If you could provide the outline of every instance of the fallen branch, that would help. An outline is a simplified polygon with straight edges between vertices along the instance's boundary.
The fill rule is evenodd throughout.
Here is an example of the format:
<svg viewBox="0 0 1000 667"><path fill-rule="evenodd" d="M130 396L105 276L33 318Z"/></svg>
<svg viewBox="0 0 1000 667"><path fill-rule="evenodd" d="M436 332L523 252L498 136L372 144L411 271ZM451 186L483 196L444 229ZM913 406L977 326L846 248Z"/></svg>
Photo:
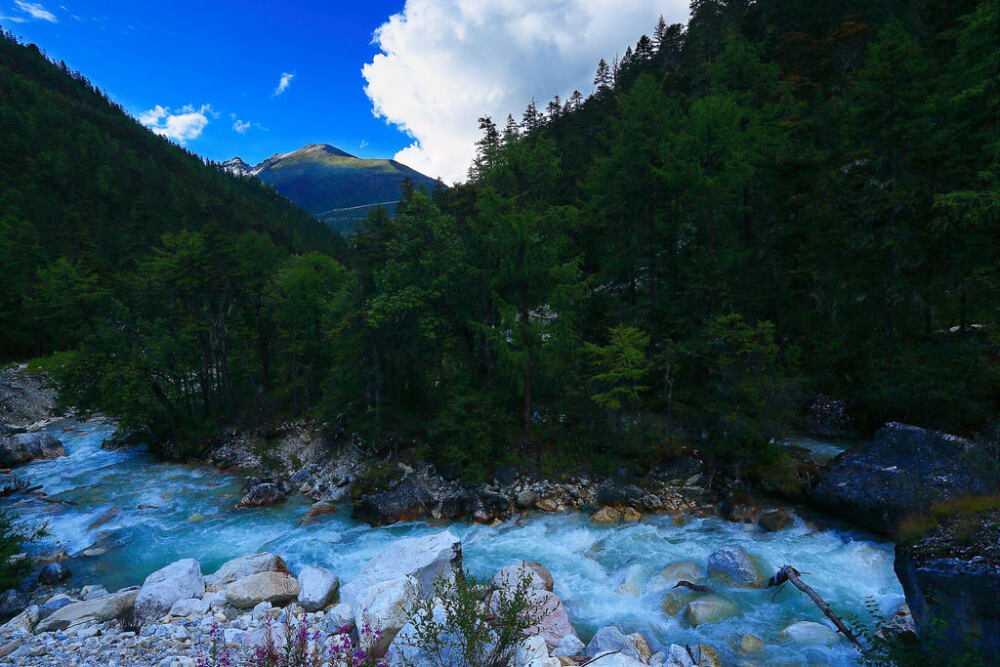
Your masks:
<svg viewBox="0 0 1000 667"><path fill-rule="evenodd" d="M768 580L768 588L782 585L789 582L808 596L824 614L832 621L839 631L860 649L864 650L861 642L832 610L826 602L808 585L803 582L799 577L801 573L789 565L783 565L777 573Z"/></svg>
<svg viewBox="0 0 1000 667"><path fill-rule="evenodd" d="M35 497L39 500L49 503L54 504L59 504L74 505L78 504L74 501L61 499L50 498L46 496L35 493Z"/></svg>

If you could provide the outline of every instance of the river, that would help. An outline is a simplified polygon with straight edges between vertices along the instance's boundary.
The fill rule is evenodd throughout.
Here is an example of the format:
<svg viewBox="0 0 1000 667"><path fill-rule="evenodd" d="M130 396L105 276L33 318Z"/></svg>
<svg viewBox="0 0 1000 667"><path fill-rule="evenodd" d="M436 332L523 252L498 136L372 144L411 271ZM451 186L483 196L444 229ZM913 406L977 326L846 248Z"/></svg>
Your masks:
<svg viewBox="0 0 1000 667"><path fill-rule="evenodd" d="M689 559L703 565L713 551L728 544L742 544L770 574L785 562L808 574L803 576L839 613L867 620L866 599L874 600L885 615L903 601L903 591L893 572L893 545L861 532L843 529L816 529L799 520L789 529L773 533L715 518L697 519L676 527L668 516L648 516L640 523L615 527L596 526L584 514L533 514L496 527L452 522L447 528L463 539L465 565L476 574L489 575L500 567L525 558L543 563L553 574L556 589L583 641L602 625L617 624L627 633L642 631L656 652L671 644L709 643L727 663L741 659L731 643L743 633L753 633L769 644L764 654L752 658L757 664L855 664L855 651L845 640L829 645L802 645L779 641L780 630L799 620L824 621L820 613L804 595L789 586L774 598L774 591L733 589L722 590L741 609L738 617L692 629L661 610L663 588L655 576L666 564ZM197 558L206 574L229 558L266 550L284 557L293 573L306 564L327 566L348 582L370 558L395 539L443 530L441 526L421 522L374 528L351 521L347 507L306 528L297 526L310 501L296 496L281 506L234 510L244 478L208 467L161 462L142 449L104 450L100 445L115 430L112 423L99 418L86 422L67 420L52 424L47 429L63 442L68 455L54 460L31 462L16 471L33 484L42 484L49 497L72 501L74 505L46 503L32 498L17 503L18 516L30 521L48 521L52 535L34 550L64 548L73 556L99 540L112 547L102 555L69 560L75 584L102 583L110 590L140 583L148 573L182 557ZM119 510L109 521L92 526L114 506Z"/></svg>

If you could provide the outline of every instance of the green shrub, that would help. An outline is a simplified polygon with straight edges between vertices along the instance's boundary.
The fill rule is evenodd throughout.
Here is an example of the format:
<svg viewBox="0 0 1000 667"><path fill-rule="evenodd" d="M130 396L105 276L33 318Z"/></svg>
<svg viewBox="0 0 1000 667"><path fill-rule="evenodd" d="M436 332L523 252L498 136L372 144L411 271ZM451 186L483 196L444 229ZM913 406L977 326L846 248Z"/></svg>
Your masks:
<svg viewBox="0 0 1000 667"><path fill-rule="evenodd" d="M0 507L0 591L17 587L25 576L30 572L31 564L27 559L11 561L12 557L20 553L25 544L41 538L48 534L46 525L30 528L18 523L12 513Z"/></svg>
<svg viewBox="0 0 1000 667"><path fill-rule="evenodd" d="M477 578L462 570L452 581L440 579L436 582L434 599L420 601L413 612L415 631L411 645L421 651L421 665L431 664L437 667L506 667L513 664L518 645L544 617L544 610L530 600L531 578L523 569L514 587L497 590L486 580ZM408 665L417 666L404 657L399 656Z"/></svg>

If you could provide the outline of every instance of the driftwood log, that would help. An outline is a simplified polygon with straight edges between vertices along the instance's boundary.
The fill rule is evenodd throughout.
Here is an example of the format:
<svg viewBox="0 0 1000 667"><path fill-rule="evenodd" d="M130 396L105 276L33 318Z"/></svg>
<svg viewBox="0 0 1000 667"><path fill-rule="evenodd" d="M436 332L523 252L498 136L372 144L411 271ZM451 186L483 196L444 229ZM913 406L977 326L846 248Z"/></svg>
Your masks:
<svg viewBox="0 0 1000 667"><path fill-rule="evenodd" d="M779 586L789 582L808 596L817 607L831 620L841 633L860 649L864 648L861 642L854 634L832 610L826 602L808 585L799 578L800 572L788 564L779 569L777 573L768 580L768 588Z"/></svg>

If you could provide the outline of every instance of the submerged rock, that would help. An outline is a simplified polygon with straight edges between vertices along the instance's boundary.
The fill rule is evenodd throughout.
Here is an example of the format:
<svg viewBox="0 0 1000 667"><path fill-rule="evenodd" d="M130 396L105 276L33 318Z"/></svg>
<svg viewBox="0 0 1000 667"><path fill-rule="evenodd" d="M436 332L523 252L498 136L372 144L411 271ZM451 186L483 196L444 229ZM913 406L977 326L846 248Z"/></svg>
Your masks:
<svg viewBox="0 0 1000 667"><path fill-rule="evenodd" d="M826 645L835 643L845 638L836 629L828 625L812 621L799 621L784 628L779 635L782 640L789 641L802 645Z"/></svg>
<svg viewBox="0 0 1000 667"><path fill-rule="evenodd" d="M956 436L898 423L889 423L877 432L871 442L836 457L811 493L813 501L840 516L864 527L884 533L892 532L899 522L908 515L926 510L933 503L948 500L960 495L985 495L995 492L995 482L990 473L996 468L975 460L977 451L973 443Z"/></svg>
<svg viewBox="0 0 1000 667"><path fill-rule="evenodd" d="M758 525L764 530L768 532L776 532L784 529L794 524L794 515L789 511L778 509L763 512L758 520Z"/></svg>
<svg viewBox="0 0 1000 667"><path fill-rule="evenodd" d="M720 577L737 584L752 586L757 585L762 581L762 577L749 553L741 545L727 545L710 555L707 566L708 577Z"/></svg>
<svg viewBox="0 0 1000 667"><path fill-rule="evenodd" d="M24 594L14 589L11 589L4 592L0 597L0 620L5 621L23 612L28 607L28 601Z"/></svg>
<svg viewBox="0 0 1000 667"><path fill-rule="evenodd" d="M716 595L708 595L688 602L684 610L684 621L693 628L703 624L718 622L739 615L739 609L734 603L723 597Z"/></svg>

